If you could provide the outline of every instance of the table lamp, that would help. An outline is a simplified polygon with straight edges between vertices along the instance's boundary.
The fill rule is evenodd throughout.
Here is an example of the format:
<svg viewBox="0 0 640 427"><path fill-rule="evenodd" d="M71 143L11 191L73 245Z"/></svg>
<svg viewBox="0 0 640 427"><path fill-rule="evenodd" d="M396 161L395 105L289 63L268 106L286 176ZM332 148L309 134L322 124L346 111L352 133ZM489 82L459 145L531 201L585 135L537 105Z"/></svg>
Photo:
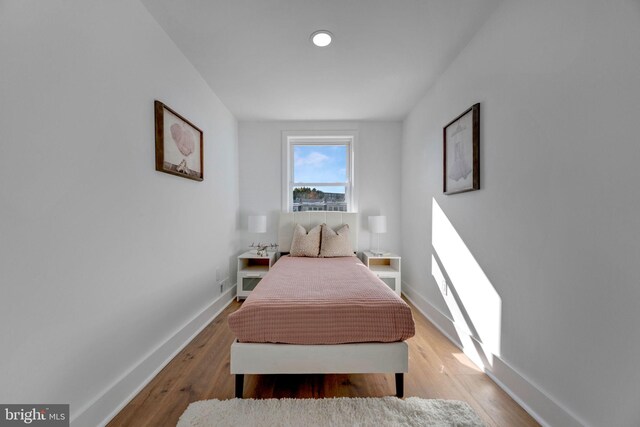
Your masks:
<svg viewBox="0 0 640 427"><path fill-rule="evenodd" d="M267 226L267 219L266 215L250 215L248 218L248 231L251 233L261 234L262 233L266 233L267 229L266 224ZM260 256L262 251L261 248L262 244L260 243L257 244L253 243L250 247L254 248L258 248L256 252Z"/></svg>
<svg viewBox="0 0 640 427"><path fill-rule="evenodd" d="M387 229L387 221L386 216L369 216L368 218L369 230L373 233L377 235L377 250L370 249L374 255L380 256L385 253L380 251L380 233L386 233Z"/></svg>

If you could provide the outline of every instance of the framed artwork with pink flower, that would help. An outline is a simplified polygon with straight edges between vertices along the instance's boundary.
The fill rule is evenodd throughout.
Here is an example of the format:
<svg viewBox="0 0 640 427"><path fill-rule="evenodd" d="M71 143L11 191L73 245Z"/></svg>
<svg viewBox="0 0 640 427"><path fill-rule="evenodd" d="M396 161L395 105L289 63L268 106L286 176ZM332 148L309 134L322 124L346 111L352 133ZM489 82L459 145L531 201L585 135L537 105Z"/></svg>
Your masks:
<svg viewBox="0 0 640 427"><path fill-rule="evenodd" d="M156 100L154 105L155 117L156 170L181 177L199 181L203 181L203 132L189 121L161 102Z"/></svg>

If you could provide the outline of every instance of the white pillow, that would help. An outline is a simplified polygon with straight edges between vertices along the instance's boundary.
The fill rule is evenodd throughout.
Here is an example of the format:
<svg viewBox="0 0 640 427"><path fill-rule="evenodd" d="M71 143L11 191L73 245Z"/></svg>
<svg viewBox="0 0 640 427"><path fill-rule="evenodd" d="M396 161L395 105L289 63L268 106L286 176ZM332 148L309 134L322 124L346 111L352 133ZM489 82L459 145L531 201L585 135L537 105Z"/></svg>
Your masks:
<svg viewBox="0 0 640 427"><path fill-rule="evenodd" d="M318 257L320 249L320 244L322 225L319 225L311 229L308 233L300 224L295 224L294 231L290 251L290 256L297 257Z"/></svg>
<svg viewBox="0 0 640 427"><path fill-rule="evenodd" d="M340 257L355 256L351 244L349 237L349 227L347 223L336 231L325 225L322 228L322 236L320 253L320 257Z"/></svg>

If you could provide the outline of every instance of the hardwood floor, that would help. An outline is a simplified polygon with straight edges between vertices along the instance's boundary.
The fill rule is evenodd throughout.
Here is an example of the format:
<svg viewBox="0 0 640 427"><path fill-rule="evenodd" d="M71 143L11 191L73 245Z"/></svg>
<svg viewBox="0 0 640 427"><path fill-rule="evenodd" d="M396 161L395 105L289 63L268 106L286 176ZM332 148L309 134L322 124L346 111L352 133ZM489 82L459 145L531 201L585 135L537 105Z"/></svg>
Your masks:
<svg viewBox="0 0 640 427"><path fill-rule="evenodd" d="M111 421L108 426L175 426L178 419L190 402L207 399L229 399L234 397L234 378L229 372L229 349L234 337L227 324L227 316L242 305L234 301L190 343ZM488 426L537 426L536 421L481 371L454 345L412 306L416 327L416 336L408 340L410 351L410 371L405 376L405 397L416 396L426 398L452 399L465 401L471 405ZM244 397L263 398L297 397L301 398L386 396L395 393L394 374L345 375L245 375Z"/></svg>

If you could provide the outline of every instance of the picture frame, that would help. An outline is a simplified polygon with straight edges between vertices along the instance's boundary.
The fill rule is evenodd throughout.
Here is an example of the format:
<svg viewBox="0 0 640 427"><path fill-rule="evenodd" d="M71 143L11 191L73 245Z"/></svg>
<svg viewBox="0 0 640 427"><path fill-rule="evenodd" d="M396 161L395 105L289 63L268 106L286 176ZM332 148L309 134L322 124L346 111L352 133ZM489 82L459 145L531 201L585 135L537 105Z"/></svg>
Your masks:
<svg viewBox="0 0 640 427"><path fill-rule="evenodd" d="M443 191L446 196L480 189L480 104L476 103L449 123L443 129Z"/></svg>
<svg viewBox="0 0 640 427"><path fill-rule="evenodd" d="M203 132L191 122L160 101L155 100L154 104L155 124L155 136L156 170L173 175L197 181L203 181Z"/></svg>

